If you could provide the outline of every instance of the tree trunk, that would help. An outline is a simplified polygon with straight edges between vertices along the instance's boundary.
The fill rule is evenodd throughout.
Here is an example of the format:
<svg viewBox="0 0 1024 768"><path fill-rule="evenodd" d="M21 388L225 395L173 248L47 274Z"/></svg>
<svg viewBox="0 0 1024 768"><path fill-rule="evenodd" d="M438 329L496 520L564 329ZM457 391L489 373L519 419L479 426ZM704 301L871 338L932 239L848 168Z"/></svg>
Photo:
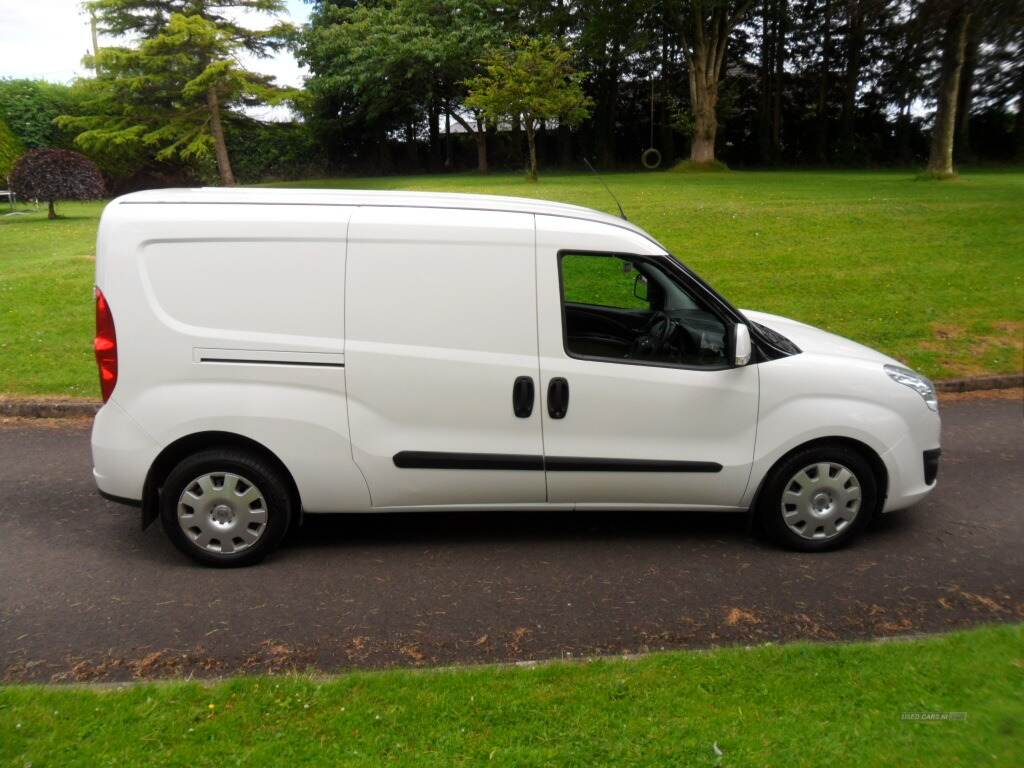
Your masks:
<svg viewBox="0 0 1024 768"><path fill-rule="evenodd" d="M233 174L225 140L221 118L219 99L215 87L211 85L207 91L207 104L210 115L210 128L214 143L215 155L222 184L226 186L234 186L236 182Z"/></svg>
<svg viewBox="0 0 1024 768"><path fill-rule="evenodd" d="M599 163L602 168L612 168L616 163L617 156L616 131L619 82L618 47L616 47L615 59L610 70L607 74L606 90L603 100L604 109L602 110L600 128Z"/></svg>
<svg viewBox="0 0 1024 768"><path fill-rule="evenodd" d="M54 201L50 200L52 201L48 201L48 219L52 220L58 218L55 212L55 208Z"/></svg>
<svg viewBox="0 0 1024 768"><path fill-rule="evenodd" d="M428 108L428 117L429 121L428 136L428 169L432 172L436 172L439 168L440 163L439 160L440 140L439 127L440 109L436 101L432 101Z"/></svg>
<svg viewBox="0 0 1024 768"><path fill-rule="evenodd" d="M489 122L484 122L480 127L480 131L484 134L488 149L488 164L490 157L495 155L496 152L500 153L501 146L500 141L500 137L497 131L497 126ZM500 154L499 155L499 165L500 163Z"/></svg>
<svg viewBox="0 0 1024 768"><path fill-rule="evenodd" d="M828 114L826 108L830 85L833 46L832 29L832 18L833 0L826 0L825 5L824 28L824 38L822 42L822 58L816 109L816 153L818 161L823 164L828 162L830 155L828 143Z"/></svg>
<svg viewBox="0 0 1024 768"><path fill-rule="evenodd" d="M854 135L855 131L856 99L862 65L862 53L865 40L865 28L863 0L847 0L846 68L840 119L839 142L843 160L849 162L854 159L855 145Z"/></svg>
<svg viewBox="0 0 1024 768"><path fill-rule="evenodd" d="M746 0L737 5L731 16L729 4L716 4L710 12L702 11L699 4L690 14L686 36L690 94L694 121L694 128L690 159L693 164L709 165L715 162L715 142L717 131L717 109L720 79L722 74L729 34L753 3Z"/></svg>
<svg viewBox="0 0 1024 768"><path fill-rule="evenodd" d="M709 165L715 162L715 144L717 132L717 110L718 82L710 81L704 74L695 76L691 75L691 100L693 104L694 122L693 138L691 148L691 161L696 164Z"/></svg>
<svg viewBox="0 0 1024 768"><path fill-rule="evenodd" d="M1022 68L1018 86L1018 94L1017 109L1014 128L1014 156L1017 161L1024 162L1024 68Z"/></svg>
<svg viewBox="0 0 1024 768"><path fill-rule="evenodd" d="M388 139L387 132L382 126L377 129L378 164L377 173L384 175L394 172L395 166L391 145Z"/></svg>
<svg viewBox="0 0 1024 768"><path fill-rule="evenodd" d="M768 164L770 154L770 116L771 94L772 90L770 77L774 69L772 58L774 54L775 47L771 38L771 11L774 4L771 0L762 0L759 78L760 94L757 125L759 155L761 163Z"/></svg>
<svg viewBox="0 0 1024 768"><path fill-rule="evenodd" d="M909 94L905 94L900 97L896 127L898 154L899 161L903 165L909 165L911 161L910 134L911 125L910 118L910 98Z"/></svg>
<svg viewBox="0 0 1024 768"><path fill-rule="evenodd" d="M517 114L513 116L511 128L512 147L516 163L523 162L523 132L521 116Z"/></svg>
<svg viewBox="0 0 1024 768"><path fill-rule="evenodd" d="M474 136L476 144L478 165L478 172L482 174L488 173L488 164L487 149L486 132L482 127Z"/></svg>
<svg viewBox="0 0 1024 768"><path fill-rule="evenodd" d="M444 146L445 153L444 166L445 170L451 170L453 163L453 154L451 138L451 114L450 105L446 103L445 110L445 123Z"/></svg>
<svg viewBox="0 0 1024 768"><path fill-rule="evenodd" d="M781 156L782 93L783 92L784 67L786 55L786 32L788 4L788 0L775 0L776 12L776 26L774 62L775 66L772 112L771 158L773 163L779 163Z"/></svg>
<svg viewBox="0 0 1024 768"><path fill-rule="evenodd" d="M528 180L536 182L538 179L538 167L536 147L536 127L532 118L528 118L524 121L524 125L527 138L529 155L529 167Z"/></svg>
<svg viewBox="0 0 1024 768"><path fill-rule="evenodd" d="M937 107L933 129L927 171L940 179L954 175L953 158L953 148L959 85L965 52L967 27L971 15L965 4L960 4L952 10L947 18L943 44L942 62L937 95Z"/></svg>
<svg viewBox="0 0 1024 768"><path fill-rule="evenodd" d="M666 28L663 32L663 43L661 47L661 68L659 85L660 89L659 109L661 118L659 123L660 129L660 149L664 165L672 165L675 159L675 141L672 116L670 112L670 98L671 94L669 64L673 59L669 53L668 32Z"/></svg>
<svg viewBox="0 0 1024 768"><path fill-rule="evenodd" d="M416 127L414 123L410 122L406 124L406 154L408 166L407 172L414 173L420 171L420 162L417 144L416 143Z"/></svg>
<svg viewBox="0 0 1024 768"><path fill-rule="evenodd" d="M712 46L701 45L692 58L689 68L689 84L694 123L690 160L695 164L709 165L715 162L715 144L717 132L718 72Z"/></svg>
<svg viewBox="0 0 1024 768"><path fill-rule="evenodd" d="M557 132L559 165L564 169L572 168L573 164L573 152L572 133L569 126L560 121Z"/></svg>
<svg viewBox="0 0 1024 768"><path fill-rule="evenodd" d="M90 10L90 25L93 50L93 69L95 74L99 74L99 68L96 59L99 53L98 30L95 10Z"/></svg>
<svg viewBox="0 0 1024 768"><path fill-rule="evenodd" d="M981 32L978 17L973 15L968 25L963 65L960 78L957 108L957 126L954 137L954 156L959 163L974 160L970 139L970 115L972 106L975 74L978 63Z"/></svg>

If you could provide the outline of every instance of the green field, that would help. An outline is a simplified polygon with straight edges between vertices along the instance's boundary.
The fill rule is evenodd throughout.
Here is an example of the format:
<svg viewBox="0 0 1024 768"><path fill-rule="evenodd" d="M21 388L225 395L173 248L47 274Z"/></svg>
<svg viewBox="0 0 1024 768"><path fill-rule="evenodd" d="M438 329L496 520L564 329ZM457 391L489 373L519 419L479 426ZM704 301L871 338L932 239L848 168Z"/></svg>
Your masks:
<svg viewBox="0 0 1024 768"><path fill-rule="evenodd" d="M803 644L656 654L638 659L543 665L535 668L496 667L355 673L325 680L298 676L239 678L212 685L180 682L112 688L22 686L0 688L0 764L14 766L303 766L307 765L398 766L770 766L1018 766L1024 751L1024 625L985 628L915 641L846 645ZM963 713L964 719L904 720L903 713Z"/></svg>
<svg viewBox="0 0 1024 768"><path fill-rule="evenodd" d="M950 183L918 181L912 172L736 172L713 174L646 173L614 174L606 177L630 216L739 306L783 314L846 335L892 355L935 378L1021 371L1024 327L1024 170L966 173ZM98 388L91 356L92 310L91 290L96 221L102 205L69 203L58 207L65 220L45 221L45 211L25 217L0 217L0 392L95 396ZM308 181L293 186L458 191L544 197L614 211L614 205L592 176L551 174L533 185L514 175L457 175Z"/></svg>

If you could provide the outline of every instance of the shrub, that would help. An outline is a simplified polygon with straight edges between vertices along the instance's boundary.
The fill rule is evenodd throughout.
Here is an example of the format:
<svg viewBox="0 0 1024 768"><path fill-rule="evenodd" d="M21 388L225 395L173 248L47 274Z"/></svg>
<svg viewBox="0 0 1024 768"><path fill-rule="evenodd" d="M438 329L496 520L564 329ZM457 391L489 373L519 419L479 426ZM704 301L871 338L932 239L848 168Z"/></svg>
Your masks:
<svg viewBox="0 0 1024 768"><path fill-rule="evenodd" d="M81 78L70 86L37 80L0 78L0 121L5 121L24 149L57 148L80 151L95 162L107 179L117 183L139 172L152 161L153 151L147 148L120 146L108 151L77 146L75 142L76 131L61 126L58 118L63 115L80 115L83 111L83 104L95 91L104 85L95 78Z"/></svg>
<svg viewBox="0 0 1024 768"><path fill-rule="evenodd" d="M26 79L0 79L0 117L27 148L59 147L70 148L73 136L53 123L57 116L73 110L74 97L70 86Z"/></svg>
<svg viewBox="0 0 1024 768"><path fill-rule="evenodd" d="M18 157L23 153L24 147L22 143L18 138L10 129L0 116L0 184L4 184L8 174L13 166Z"/></svg>
<svg viewBox="0 0 1024 768"><path fill-rule="evenodd" d="M242 183L253 183L262 181L298 179L321 176L326 173L326 163L322 147L317 141L308 125L301 122L261 122L253 120L237 120L231 122L226 139L236 180Z"/></svg>
<svg viewBox="0 0 1024 768"><path fill-rule="evenodd" d="M104 192L103 178L96 164L80 153L68 150L54 149L37 149L25 153L16 163L11 174L11 187L22 198L44 200L48 202L48 218L56 219L54 203L59 200L85 200L100 198Z"/></svg>

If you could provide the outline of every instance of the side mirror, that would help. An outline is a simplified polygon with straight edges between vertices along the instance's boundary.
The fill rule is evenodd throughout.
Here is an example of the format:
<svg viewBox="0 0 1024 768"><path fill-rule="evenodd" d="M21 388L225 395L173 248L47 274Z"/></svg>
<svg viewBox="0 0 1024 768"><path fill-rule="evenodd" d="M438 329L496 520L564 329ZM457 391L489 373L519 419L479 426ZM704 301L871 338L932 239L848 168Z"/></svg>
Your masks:
<svg viewBox="0 0 1024 768"><path fill-rule="evenodd" d="M733 364L738 367L747 365L751 359L752 351L752 344L749 329L746 324L737 324L734 328L734 355Z"/></svg>
<svg viewBox="0 0 1024 768"><path fill-rule="evenodd" d="M633 293L634 297L645 302L649 301L648 294L648 279L643 275L638 273L634 278Z"/></svg>

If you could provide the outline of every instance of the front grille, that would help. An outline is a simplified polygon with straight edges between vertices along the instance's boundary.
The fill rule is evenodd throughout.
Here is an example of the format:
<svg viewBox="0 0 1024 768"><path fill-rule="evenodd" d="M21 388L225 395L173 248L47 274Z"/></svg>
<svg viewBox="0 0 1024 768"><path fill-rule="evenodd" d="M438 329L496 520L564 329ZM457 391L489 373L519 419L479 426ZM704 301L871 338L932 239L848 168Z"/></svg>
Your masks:
<svg viewBox="0 0 1024 768"><path fill-rule="evenodd" d="M927 450L923 452L924 479L926 484L930 485L934 484L938 473L939 459L941 452L940 448L932 450Z"/></svg>

